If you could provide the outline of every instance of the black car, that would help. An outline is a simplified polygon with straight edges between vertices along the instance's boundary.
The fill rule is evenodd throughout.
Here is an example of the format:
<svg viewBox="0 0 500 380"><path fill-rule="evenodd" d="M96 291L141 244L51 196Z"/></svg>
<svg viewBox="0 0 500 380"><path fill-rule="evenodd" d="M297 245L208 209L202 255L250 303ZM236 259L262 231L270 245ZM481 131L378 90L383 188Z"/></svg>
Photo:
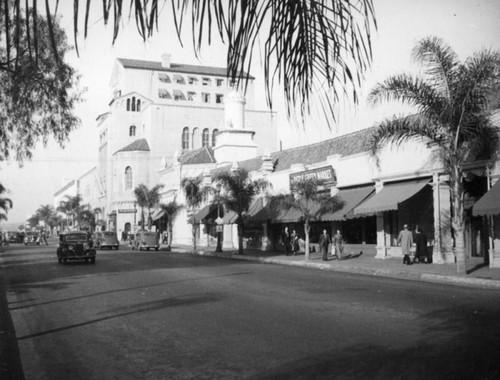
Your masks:
<svg viewBox="0 0 500 380"><path fill-rule="evenodd" d="M35 231L27 231L24 238L24 244L26 245L31 244L40 245L40 233Z"/></svg>
<svg viewBox="0 0 500 380"><path fill-rule="evenodd" d="M8 233L8 239L9 243L23 243L24 241L24 232L10 231Z"/></svg>
<svg viewBox="0 0 500 380"><path fill-rule="evenodd" d="M93 247L93 243L88 233L84 231L69 231L67 232L62 232L59 236L59 246L57 249L58 262L65 264L70 260L85 260L85 262L90 262L91 264L95 264L96 256L96 251Z"/></svg>

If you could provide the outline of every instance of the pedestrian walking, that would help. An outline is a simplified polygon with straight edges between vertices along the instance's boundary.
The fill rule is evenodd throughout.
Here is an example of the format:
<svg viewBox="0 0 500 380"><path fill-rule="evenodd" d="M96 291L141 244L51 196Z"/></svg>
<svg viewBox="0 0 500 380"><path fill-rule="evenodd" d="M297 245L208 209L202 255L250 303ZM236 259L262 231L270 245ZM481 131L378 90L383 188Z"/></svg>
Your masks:
<svg viewBox="0 0 500 380"><path fill-rule="evenodd" d="M342 234L340 230L337 230L335 235L334 236L332 241L333 245L333 247L335 250L335 256L336 254L338 260L343 260L344 240Z"/></svg>
<svg viewBox="0 0 500 380"><path fill-rule="evenodd" d="M299 250L299 238L295 230L294 229L290 237L290 242L292 254L295 256L296 254Z"/></svg>
<svg viewBox="0 0 500 380"><path fill-rule="evenodd" d="M44 229L43 228L40 232L40 242L45 242L46 245L48 245L48 242L46 237L46 233Z"/></svg>
<svg viewBox="0 0 500 380"><path fill-rule="evenodd" d="M322 259L323 261L327 261L328 249L331 242L331 238L326 229L324 229L323 232L320 237L319 242L319 246L322 252Z"/></svg>
<svg viewBox="0 0 500 380"><path fill-rule="evenodd" d="M408 226L407 224L404 224L403 228L400 232L398 236L398 245L401 244L401 246L403 257L403 264L410 265L411 265L410 254L411 248L413 244L413 236L411 231L409 231Z"/></svg>
<svg viewBox="0 0 500 380"><path fill-rule="evenodd" d="M292 252L290 245L290 234L288 230L288 227L285 227L285 228L281 235L281 242L283 245L285 253L286 256L290 255L291 250Z"/></svg>
<svg viewBox="0 0 500 380"><path fill-rule="evenodd" d="M162 235L162 243L164 244L168 244L168 232L165 230Z"/></svg>
<svg viewBox="0 0 500 380"><path fill-rule="evenodd" d="M415 236L416 250L415 254L414 263L422 262L427 261L425 262L430 263L429 256L427 250L427 238L422 228L418 226L417 226L415 230Z"/></svg>

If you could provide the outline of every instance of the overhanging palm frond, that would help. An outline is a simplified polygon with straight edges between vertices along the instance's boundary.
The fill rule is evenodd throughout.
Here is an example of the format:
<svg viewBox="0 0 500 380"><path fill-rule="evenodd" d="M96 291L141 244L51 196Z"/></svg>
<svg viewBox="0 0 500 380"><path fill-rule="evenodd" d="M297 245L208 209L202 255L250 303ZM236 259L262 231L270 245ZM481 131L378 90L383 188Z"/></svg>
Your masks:
<svg viewBox="0 0 500 380"><path fill-rule="evenodd" d="M430 36L419 41L412 50L412 57L415 62L425 65L426 69L425 73L429 76L429 80L437 91L446 99L451 102L451 95L450 84L453 80L453 76L455 75L455 71L459 63L456 53L452 50L450 46L441 39L434 36Z"/></svg>
<svg viewBox="0 0 500 380"><path fill-rule="evenodd" d="M442 146L447 143L447 136L440 126L433 124L431 120L422 115L417 114L408 116L396 116L391 119L386 119L379 124L371 139L371 153L378 159L379 153L383 146L388 143L398 145L416 138L424 138L430 143Z"/></svg>

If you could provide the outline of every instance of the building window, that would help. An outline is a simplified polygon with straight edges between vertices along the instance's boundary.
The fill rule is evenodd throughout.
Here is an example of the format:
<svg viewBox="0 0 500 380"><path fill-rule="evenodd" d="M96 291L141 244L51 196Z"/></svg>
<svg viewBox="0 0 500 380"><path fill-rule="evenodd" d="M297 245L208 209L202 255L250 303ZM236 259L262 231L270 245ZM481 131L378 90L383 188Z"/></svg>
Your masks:
<svg viewBox="0 0 500 380"><path fill-rule="evenodd" d="M207 77L203 77L202 80L202 85L205 86L210 86L211 84L211 79Z"/></svg>
<svg viewBox="0 0 500 380"><path fill-rule="evenodd" d="M194 77L188 77L188 83L191 85L197 85L198 83L198 78Z"/></svg>
<svg viewBox="0 0 500 380"><path fill-rule="evenodd" d="M203 130L202 137L202 147L208 147L209 145L209 132L208 128L206 128Z"/></svg>
<svg viewBox="0 0 500 380"><path fill-rule="evenodd" d="M189 129L190 128L186 127L183 129L182 136L182 149L185 150L189 149Z"/></svg>
<svg viewBox="0 0 500 380"><path fill-rule="evenodd" d="M191 149L193 150L201 148L201 134L199 128L195 128L197 127L193 128L192 134Z"/></svg>
<svg viewBox="0 0 500 380"><path fill-rule="evenodd" d="M125 186L125 190L127 190L132 189L133 185L133 174L132 169L129 165L125 170L125 182L124 180Z"/></svg>
<svg viewBox="0 0 500 380"><path fill-rule="evenodd" d="M136 128L133 124L131 127L130 125L129 132L129 136L135 136L136 134Z"/></svg>
<svg viewBox="0 0 500 380"><path fill-rule="evenodd" d="M190 101L194 101L196 96L196 93L194 92L188 92L187 95L187 100Z"/></svg>
<svg viewBox="0 0 500 380"><path fill-rule="evenodd" d="M183 92L179 90L174 90L173 93L174 100L177 101L186 100L186 98Z"/></svg>
<svg viewBox="0 0 500 380"><path fill-rule="evenodd" d="M131 107L131 111L134 112L135 112L136 108L136 98L134 97L132 97Z"/></svg>
<svg viewBox="0 0 500 380"><path fill-rule="evenodd" d="M212 147L215 147L218 133L219 133L218 129L214 129L212 133Z"/></svg>
<svg viewBox="0 0 500 380"><path fill-rule="evenodd" d="M160 73L159 76L159 81L165 83L171 83L170 77L166 74Z"/></svg>
<svg viewBox="0 0 500 380"><path fill-rule="evenodd" d="M140 112L141 108L141 100L139 99L137 99L136 111L139 112Z"/></svg>
<svg viewBox="0 0 500 380"><path fill-rule="evenodd" d="M201 94L203 103L210 103L210 94L208 93L203 93Z"/></svg>
<svg viewBox="0 0 500 380"><path fill-rule="evenodd" d="M224 95L222 94L216 94L216 103L219 104L223 103L224 97Z"/></svg>
<svg viewBox="0 0 500 380"><path fill-rule="evenodd" d="M158 94L159 98L164 99L172 99L172 98L169 92L165 89L159 89L159 90Z"/></svg>
<svg viewBox="0 0 500 380"><path fill-rule="evenodd" d="M218 79L220 78L216 79L216 85L217 87L221 87L223 84L223 79Z"/></svg>
<svg viewBox="0 0 500 380"><path fill-rule="evenodd" d="M185 84L185 80L184 79L181 75L175 74L174 77L174 83L179 84Z"/></svg>
<svg viewBox="0 0 500 380"><path fill-rule="evenodd" d="M129 111L130 111L130 98L128 98L126 102L126 110Z"/></svg>

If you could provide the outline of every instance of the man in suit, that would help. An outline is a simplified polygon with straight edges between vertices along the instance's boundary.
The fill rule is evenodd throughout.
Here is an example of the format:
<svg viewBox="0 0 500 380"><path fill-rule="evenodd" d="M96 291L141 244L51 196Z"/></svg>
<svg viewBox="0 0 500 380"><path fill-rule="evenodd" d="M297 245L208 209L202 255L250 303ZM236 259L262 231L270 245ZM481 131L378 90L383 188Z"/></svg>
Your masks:
<svg viewBox="0 0 500 380"><path fill-rule="evenodd" d="M344 240L340 230L337 230L337 232L334 236L333 238L333 242L335 249L335 253L337 257L338 260L342 260Z"/></svg>
<svg viewBox="0 0 500 380"><path fill-rule="evenodd" d="M330 245L331 241L330 235L327 233L326 229L324 229L322 235L320 236L319 243L322 253L322 257L323 261L327 261L328 259L327 257L329 245Z"/></svg>
<svg viewBox="0 0 500 380"><path fill-rule="evenodd" d="M403 256L403 264L410 265L411 265L410 254L411 248L413 244L413 235L411 231L409 231L408 226L407 224L404 224L403 230L399 232L398 240L398 244L401 244L401 248Z"/></svg>
<svg viewBox="0 0 500 380"><path fill-rule="evenodd" d="M285 254L287 257L290 253L289 254L290 246L290 234L288 230L288 227L285 227L284 231L282 232L281 241L284 247Z"/></svg>

